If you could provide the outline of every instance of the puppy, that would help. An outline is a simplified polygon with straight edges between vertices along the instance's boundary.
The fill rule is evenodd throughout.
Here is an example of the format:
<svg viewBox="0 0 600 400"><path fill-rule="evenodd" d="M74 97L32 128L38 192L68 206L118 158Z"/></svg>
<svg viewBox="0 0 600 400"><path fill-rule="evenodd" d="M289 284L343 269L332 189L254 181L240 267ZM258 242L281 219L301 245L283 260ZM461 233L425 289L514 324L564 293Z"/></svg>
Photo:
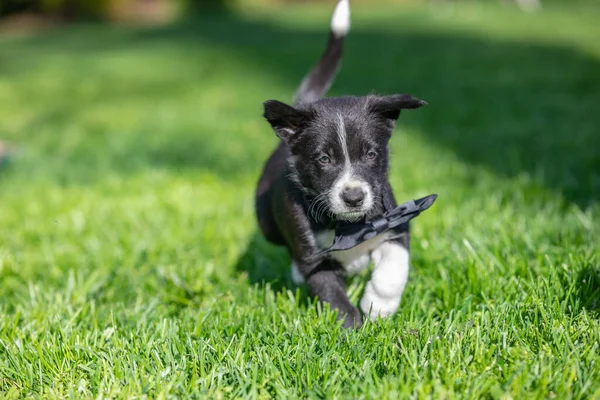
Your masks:
<svg viewBox="0 0 600 400"><path fill-rule="evenodd" d="M335 78L341 59L344 39L350 28L350 13L348 0L340 0L333 14L327 47L320 60L304 79L296 93L294 107L272 99L264 103L264 116L280 139L280 143L267 161L257 187L256 209L259 226L266 239L275 244L287 247L292 259L291 272L295 283L307 282L314 296L338 310L338 318L343 320L343 327L361 327L362 321L361 312L348 300L344 274L358 272L368 266L370 259L374 264L374 271L360 302L361 311L372 318L391 316L398 308L408 275L409 265L409 227L406 223L400 232L380 234L349 250L322 254L322 250L332 245L335 223L361 221L395 208L396 203L388 178L388 143L401 110L419 108L427 103L407 95L323 98Z"/></svg>

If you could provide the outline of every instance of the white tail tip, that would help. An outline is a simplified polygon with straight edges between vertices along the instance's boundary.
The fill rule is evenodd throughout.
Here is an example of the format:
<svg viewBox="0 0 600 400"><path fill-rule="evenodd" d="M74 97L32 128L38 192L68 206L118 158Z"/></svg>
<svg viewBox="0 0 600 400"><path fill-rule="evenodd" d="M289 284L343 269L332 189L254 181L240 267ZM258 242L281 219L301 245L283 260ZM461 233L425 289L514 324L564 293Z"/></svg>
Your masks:
<svg viewBox="0 0 600 400"><path fill-rule="evenodd" d="M349 32L350 26L350 9L348 0L340 0L336 6L332 17L331 24L331 30L335 35L339 37L344 36Z"/></svg>

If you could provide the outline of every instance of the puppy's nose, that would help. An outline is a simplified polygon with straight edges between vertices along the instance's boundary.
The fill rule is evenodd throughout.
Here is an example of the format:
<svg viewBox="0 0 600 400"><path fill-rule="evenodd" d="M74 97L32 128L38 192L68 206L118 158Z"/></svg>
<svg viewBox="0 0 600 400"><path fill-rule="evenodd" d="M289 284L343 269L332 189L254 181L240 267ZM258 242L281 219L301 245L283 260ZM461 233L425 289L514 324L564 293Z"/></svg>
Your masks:
<svg viewBox="0 0 600 400"><path fill-rule="evenodd" d="M356 207L361 206L365 198L365 192L359 187L350 187L344 189L341 194L341 197L345 204L350 207Z"/></svg>

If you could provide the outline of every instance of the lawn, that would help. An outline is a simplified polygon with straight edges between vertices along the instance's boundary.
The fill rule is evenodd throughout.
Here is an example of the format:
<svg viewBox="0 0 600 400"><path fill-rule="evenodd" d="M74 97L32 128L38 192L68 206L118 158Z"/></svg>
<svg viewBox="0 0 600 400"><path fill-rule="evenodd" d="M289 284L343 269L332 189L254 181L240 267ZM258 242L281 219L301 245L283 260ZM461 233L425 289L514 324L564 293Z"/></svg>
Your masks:
<svg viewBox="0 0 600 400"><path fill-rule="evenodd" d="M266 158L277 138L260 116L264 99L289 100L298 82L323 49L331 5L200 17L174 26L155 29L96 25L78 25L28 36L0 37L0 139L16 144L21 151L0 173L0 396L24 397L211 398L515 398L600 399L600 31L598 7L550 8L534 15L505 8L464 3L453 12L433 13L426 6L356 7L344 65L331 95L406 92L429 101L429 107L403 113L392 141L391 182L400 201L438 192L437 204L413 222L412 269L399 312L391 319L367 324L360 331L345 331L336 324L334 313L318 306L288 278L289 260L284 250L269 245L258 234L253 212L253 188ZM369 274L349 279L349 292L356 303Z"/></svg>

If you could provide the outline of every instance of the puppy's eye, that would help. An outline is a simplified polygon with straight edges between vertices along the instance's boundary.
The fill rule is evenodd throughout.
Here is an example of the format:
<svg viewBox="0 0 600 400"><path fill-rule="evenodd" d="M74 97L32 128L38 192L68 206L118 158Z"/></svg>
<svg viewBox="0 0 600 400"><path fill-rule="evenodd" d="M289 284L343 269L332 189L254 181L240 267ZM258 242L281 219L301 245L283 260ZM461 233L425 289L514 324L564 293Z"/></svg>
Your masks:
<svg viewBox="0 0 600 400"><path fill-rule="evenodd" d="M324 165L328 164L332 161L331 160L328 156L323 155L318 158L318 162Z"/></svg>
<svg viewBox="0 0 600 400"><path fill-rule="evenodd" d="M365 154L367 159L372 160L376 158L377 154L377 152L373 150L371 150Z"/></svg>

